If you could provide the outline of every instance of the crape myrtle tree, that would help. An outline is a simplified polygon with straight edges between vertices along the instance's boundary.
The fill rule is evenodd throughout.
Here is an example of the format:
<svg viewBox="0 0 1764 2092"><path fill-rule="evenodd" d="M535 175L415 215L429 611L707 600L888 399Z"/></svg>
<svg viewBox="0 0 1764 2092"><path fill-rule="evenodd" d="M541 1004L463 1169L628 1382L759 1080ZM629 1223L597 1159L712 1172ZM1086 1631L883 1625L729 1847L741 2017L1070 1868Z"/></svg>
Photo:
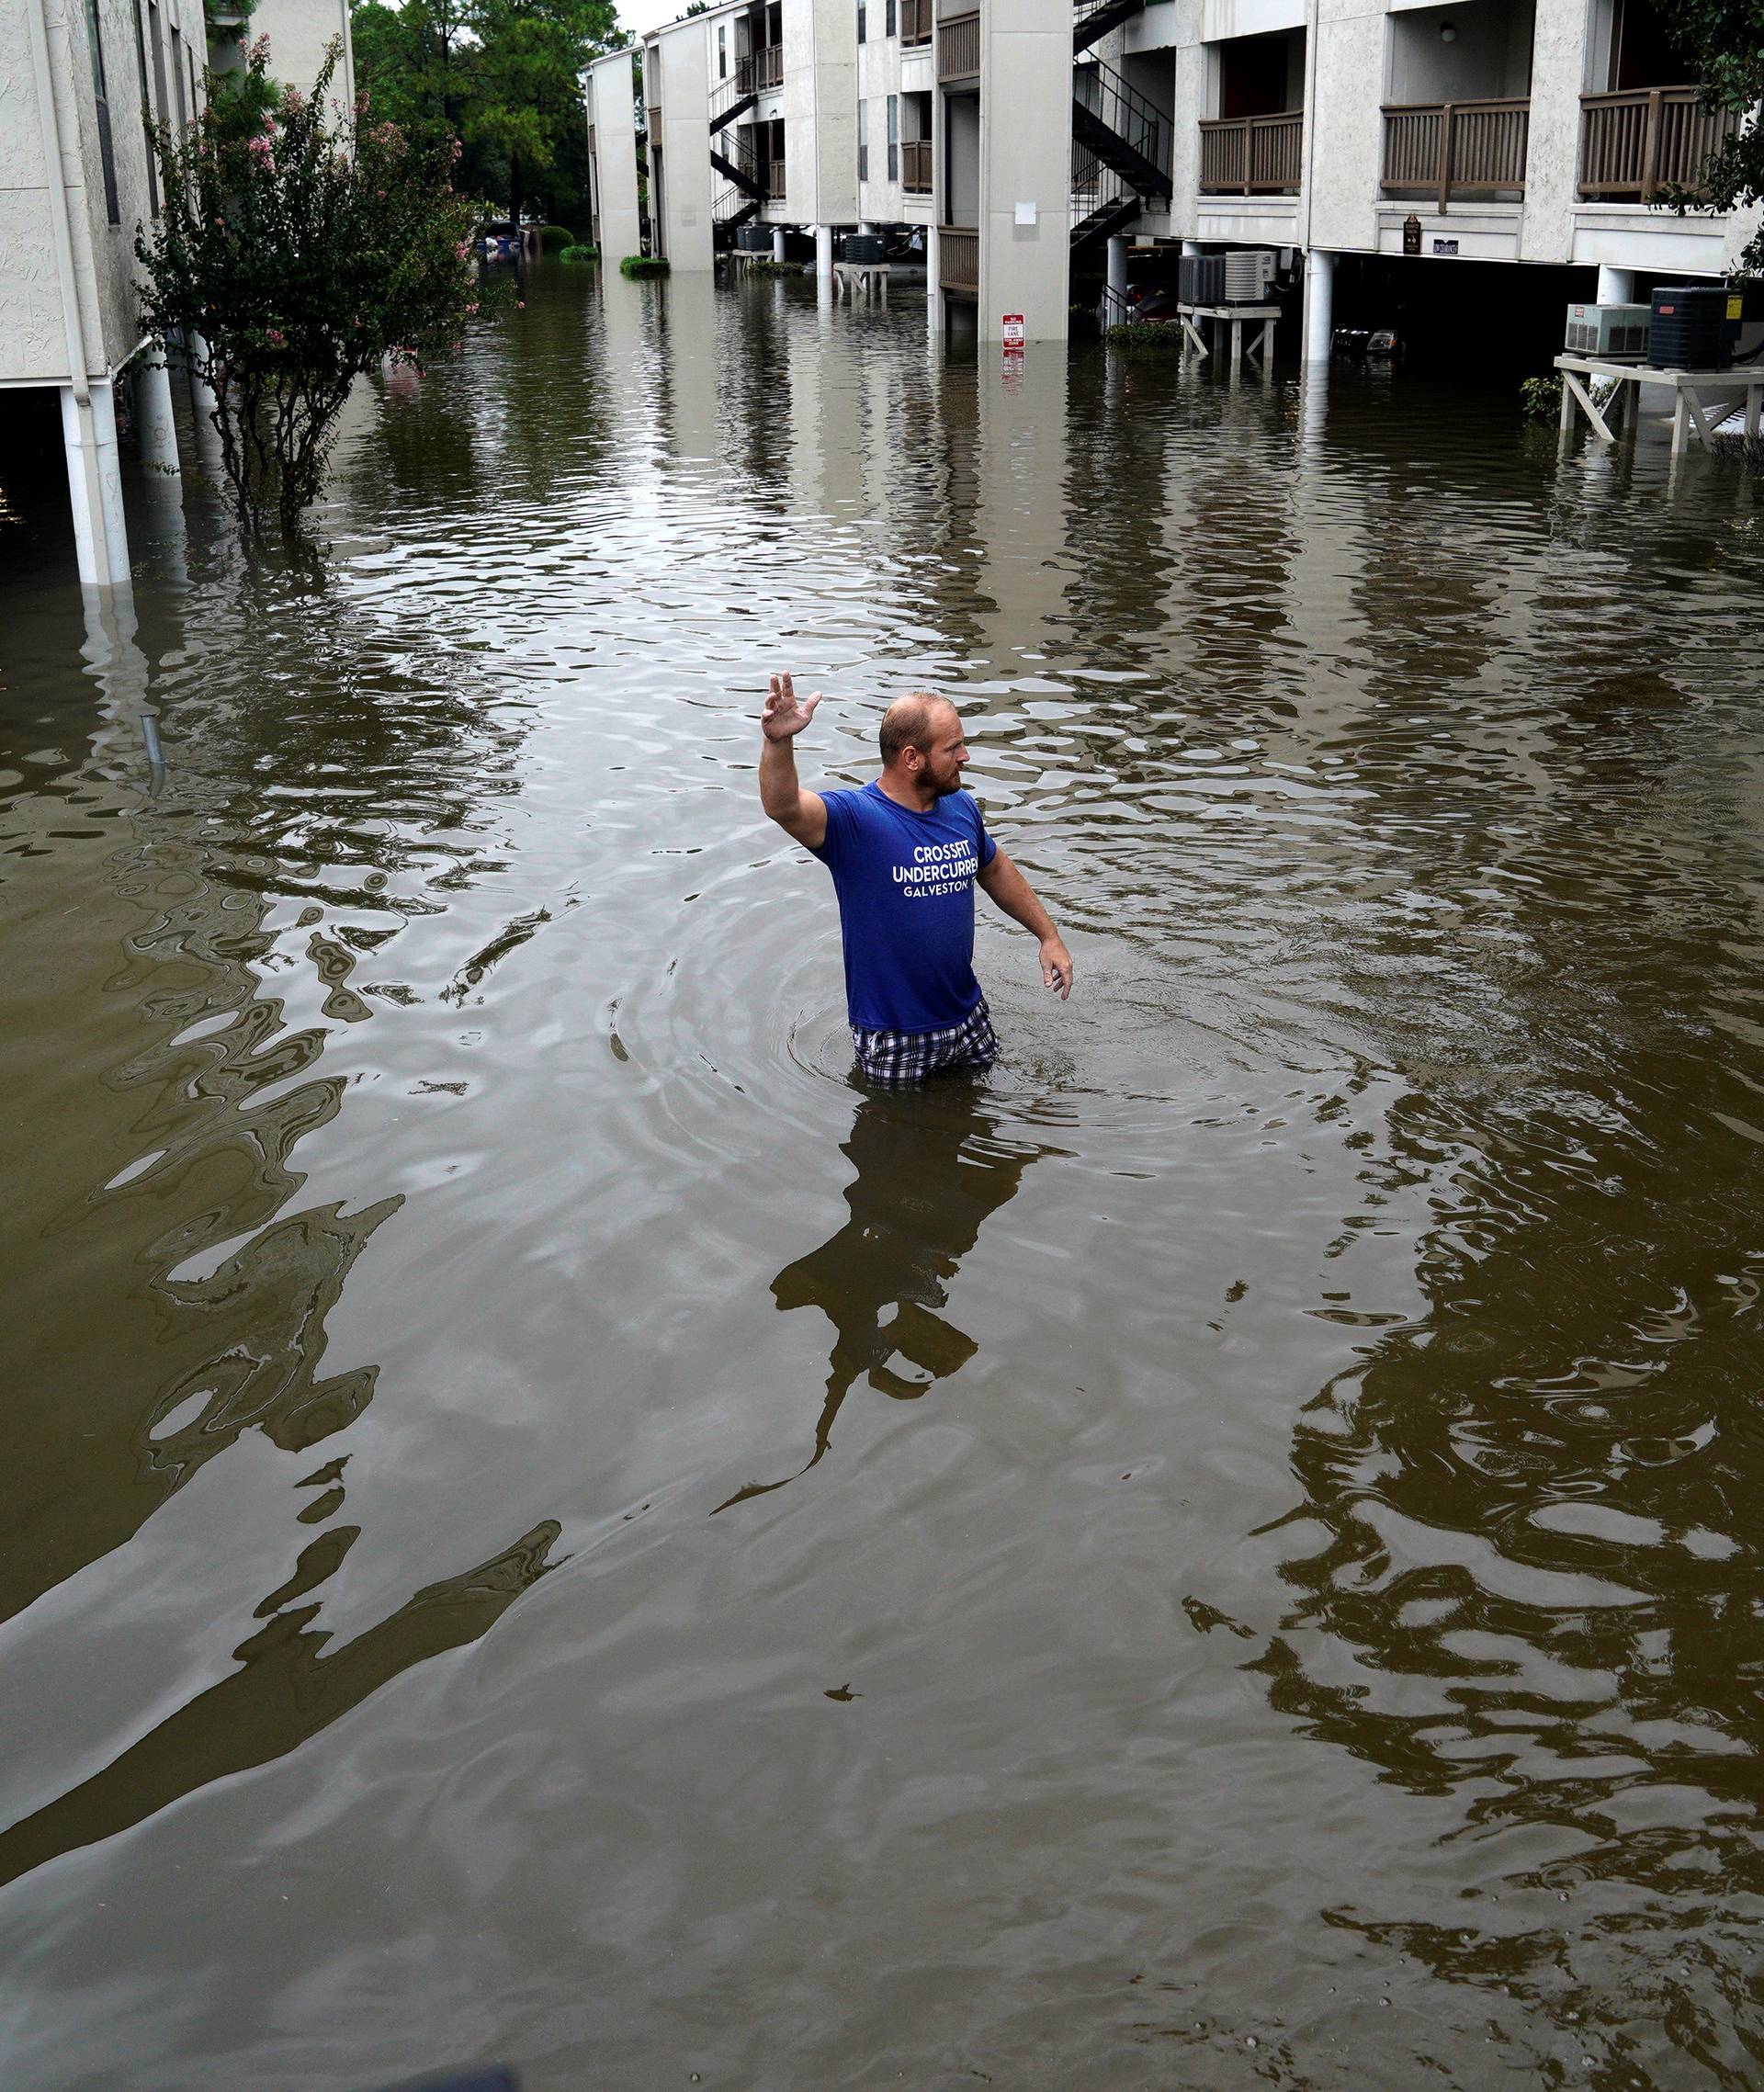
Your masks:
<svg viewBox="0 0 1764 2092"><path fill-rule="evenodd" d="M1764 96L1764 0L1658 0L1658 11L1668 30L1702 83L1704 106L1737 116L1743 122L1708 164L1696 191L1666 190L1664 201L1679 212L1694 208L1725 214L1764 199L1764 128L1751 119ZM1764 227L1759 227L1738 259L1741 274L1764 274Z"/></svg>
<svg viewBox="0 0 1764 2092"><path fill-rule="evenodd" d="M578 222L586 195L586 119L580 77L590 58L629 40L616 26L615 0L353 0L351 17L356 78L368 88L377 111L391 116L418 137L442 128L464 140L461 185L484 195L505 198L512 218L537 202L547 218Z"/></svg>
<svg viewBox="0 0 1764 2092"><path fill-rule="evenodd" d="M393 122L374 116L364 95L351 113L339 110L327 95L341 50L334 42L311 96L272 82L266 40L257 40L235 87L218 84L206 113L179 141L162 130L156 141L165 204L161 219L136 237L144 328L162 346L175 335L197 374L211 388L225 477L243 527L254 537L273 513L289 535L321 491L337 418L356 379L387 360L419 368L458 347L468 316L479 309L469 247L481 208L453 189L454 147L443 139L417 145Z"/></svg>

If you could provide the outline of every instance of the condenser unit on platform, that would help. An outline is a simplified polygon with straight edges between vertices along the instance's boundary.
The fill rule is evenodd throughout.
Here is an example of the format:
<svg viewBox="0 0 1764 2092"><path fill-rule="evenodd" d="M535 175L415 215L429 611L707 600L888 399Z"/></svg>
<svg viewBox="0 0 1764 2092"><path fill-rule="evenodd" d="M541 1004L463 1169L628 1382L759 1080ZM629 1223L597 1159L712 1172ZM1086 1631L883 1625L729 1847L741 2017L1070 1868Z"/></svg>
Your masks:
<svg viewBox="0 0 1764 2092"><path fill-rule="evenodd" d="M1650 322L1650 306L1632 303L1600 304L1592 303L1568 305L1565 339L1566 352L1600 356L1643 356L1647 348Z"/></svg>
<svg viewBox="0 0 1764 2092"><path fill-rule="evenodd" d="M1225 257L1224 301L1229 303L1261 303L1266 301L1272 290L1275 273L1275 254L1267 249L1227 252Z"/></svg>
<svg viewBox="0 0 1764 2092"><path fill-rule="evenodd" d="M1195 256L1184 255L1179 261L1179 301L1184 305L1203 307L1217 305L1225 301L1226 256L1204 254Z"/></svg>

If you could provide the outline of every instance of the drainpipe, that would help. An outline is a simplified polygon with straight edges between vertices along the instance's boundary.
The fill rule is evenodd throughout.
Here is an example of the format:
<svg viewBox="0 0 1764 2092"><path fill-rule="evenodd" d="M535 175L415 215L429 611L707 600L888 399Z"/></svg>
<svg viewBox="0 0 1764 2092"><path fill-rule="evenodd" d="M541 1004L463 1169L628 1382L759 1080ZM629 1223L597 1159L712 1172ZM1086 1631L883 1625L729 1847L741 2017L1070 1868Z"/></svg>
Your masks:
<svg viewBox="0 0 1764 2092"><path fill-rule="evenodd" d="M1320 0L1308 0L1306 26L1306 42L1305 105L1305 160L1301 195L1300 246L1305 257L1303 313L1304 359L1307 365L1329 361L1331 337L1334 255L1311 248L1311 229L1314 207L1314 180L1319 114L1317 104Z"/></svg>
<svg viewBox="0 0 1764 2092"><path fill-rule="evenodd" d="M70 382L60 390L72 508L82 584L107 587L127 582L129 576L117 455L113 389L108 377L93 383L89 376L80 287L67 197L65 163L41 0L25 0L60 292Z"/></svg>

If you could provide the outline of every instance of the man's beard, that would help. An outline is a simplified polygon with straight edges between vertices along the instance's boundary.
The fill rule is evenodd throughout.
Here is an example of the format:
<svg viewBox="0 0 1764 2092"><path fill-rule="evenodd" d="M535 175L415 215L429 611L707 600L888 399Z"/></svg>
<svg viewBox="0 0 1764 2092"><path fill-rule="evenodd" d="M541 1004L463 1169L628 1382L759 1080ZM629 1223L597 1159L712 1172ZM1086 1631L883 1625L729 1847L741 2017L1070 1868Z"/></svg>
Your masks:
<svg viewBox="0 0 1764 2092"><path fill-rule="evenodd" d="M932 779L933 792L937 797L951 796L963 788L961 773L957 771L945 781L935 777Z"/></svg>

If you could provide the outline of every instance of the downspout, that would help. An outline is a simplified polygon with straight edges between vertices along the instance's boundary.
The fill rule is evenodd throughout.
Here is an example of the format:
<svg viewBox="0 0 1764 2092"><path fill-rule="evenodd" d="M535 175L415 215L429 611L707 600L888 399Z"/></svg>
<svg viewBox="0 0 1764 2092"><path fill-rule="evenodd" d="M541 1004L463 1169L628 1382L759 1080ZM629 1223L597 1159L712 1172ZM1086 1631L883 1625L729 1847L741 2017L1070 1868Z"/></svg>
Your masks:
<svg viewBox="0 0 1764 2092"><path fill-rule="evenodd" d="M1302 194L1303 201L1300 253L1307 252L1311 244L1310 232L1313 208L1313 178L1317 127L1316 91L1320 0L1308 0L1306 24L1306 58L1305 100L1306 145Z"/></svg>
<svg viewBox="0 0 1764 2092"><path fill-rule="evenodd" d="M41 0L26 0L47 180L50 190L50 207L72 385L83 426L89 425L90 394L83 321L74 258L59 120Z"/></svg>

